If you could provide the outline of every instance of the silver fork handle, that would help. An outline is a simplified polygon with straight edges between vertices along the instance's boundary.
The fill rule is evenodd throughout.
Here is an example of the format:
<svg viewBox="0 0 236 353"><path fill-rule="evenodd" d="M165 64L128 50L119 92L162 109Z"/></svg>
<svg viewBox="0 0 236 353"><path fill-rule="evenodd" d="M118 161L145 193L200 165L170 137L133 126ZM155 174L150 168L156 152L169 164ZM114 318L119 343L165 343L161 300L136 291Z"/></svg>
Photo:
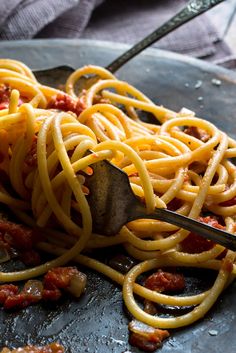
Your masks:
<svg viewBox="0 0 236 353"><path fill-rule="evenodd" d="M176 29L185 23L210 9L225 0L190 0L184 8L173 17L165 23L160 27L136 44L130 49L116 59L110 64L106 67L109 71L113 73L115 72L128 61L146 48L172 31Z"/></svg>
<svg viewBox="0 0 236 353"><path fill-rule="evenodd" d="M144 206L140 204L136 204L133 210L133 216L131 213L129 221L139 218L151 219L155 219L166 222L195 233L200 235L209 240L211 240L231 250L236 251L236 235L230 233L220 229L213 227L209 225L171 211L167 209L161 209L159 208L155 209L154 213L146 214Z"/></svg>

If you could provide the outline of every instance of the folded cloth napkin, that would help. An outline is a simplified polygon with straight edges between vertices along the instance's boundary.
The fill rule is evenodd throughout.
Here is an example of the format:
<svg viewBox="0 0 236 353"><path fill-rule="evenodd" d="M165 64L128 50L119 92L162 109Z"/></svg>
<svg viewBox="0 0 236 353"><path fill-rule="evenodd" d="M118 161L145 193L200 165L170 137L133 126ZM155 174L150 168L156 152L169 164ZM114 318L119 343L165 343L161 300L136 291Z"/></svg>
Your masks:
<svg viewBox="0 0 236 353"><path fill-rule="evenodd" d="M0 17L0 39L4 40L19 39L42 38L85 38L103 40L108 40L117 42L132 43L136 42L155 29L179 10L186 2L185 0L98 0L1 0ZM212 60L221 60L226 56L230 55L230 50L219 38L218 34L214 26L210 22L207 15L202 15L173 32L158 42L155 46L166 49L198 57L206 57Z"/></svg>
<svg viewBox="0 0 236 353"><path fill-rule="evenodd" d="M59 16L68 10L79 4L79 0L2 0L1 2L0 15L0 38L5 40L18 39L29 39L34 37L40 30L53 21Z"/></svg>
<svg viewBox="0 0 236 353"><path fill-rule="evenodd" d="M83 37L89 38L118 41L122 37L122 42L129 43L135 43L157 28L180 10L187 2L186 0L130 0L128 1L124 0L114 1L110 0L103 3L93 14L91 20L83 33ZM217 31L208 18L207 14L203 14L189 22L163 38L153 46L197 57L207 57L212 61L229 55L230 51L227 45L220 39Z"/></svg>

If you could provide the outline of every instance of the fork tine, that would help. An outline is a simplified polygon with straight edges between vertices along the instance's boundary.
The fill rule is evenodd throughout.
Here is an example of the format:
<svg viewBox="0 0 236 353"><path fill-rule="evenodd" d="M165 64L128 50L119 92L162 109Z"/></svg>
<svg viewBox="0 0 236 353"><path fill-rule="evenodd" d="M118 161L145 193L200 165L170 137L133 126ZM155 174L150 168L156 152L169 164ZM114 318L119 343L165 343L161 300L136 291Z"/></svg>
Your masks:
<svg viewBox="0 0 236 353"><path fill-rule="evenodd" d="M133 193L129 181L128 176L121 170L106 160L93 164L93 175L86 178L86 184L90 190L88 198L93 220L93 231L108 236L117 234L123 225L133 220L143 218L155 219L163 221L193 232L233 250L236 250L236 236L225 231L215 228L203 223L171 211L166 209L156 209L154 213L150 214L146 213L145 205L140 202Z"/></svg>

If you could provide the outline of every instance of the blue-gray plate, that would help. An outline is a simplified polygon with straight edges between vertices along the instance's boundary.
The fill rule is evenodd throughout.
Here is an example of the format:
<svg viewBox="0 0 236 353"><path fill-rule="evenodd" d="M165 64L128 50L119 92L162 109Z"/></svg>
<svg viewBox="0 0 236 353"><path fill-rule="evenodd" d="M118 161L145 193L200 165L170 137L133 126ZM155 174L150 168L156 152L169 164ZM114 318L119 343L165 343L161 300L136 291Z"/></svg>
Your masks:
<svg viewBox="0 0 236 353"><path fill-rule="evenodd" d="M69 297L54 305L35 305L19 312L5 312L0 308L0 348L6 345L13 347L21 346L29 343L39 345L54 341L60 341L66 348L66 352L77 353L108 353L139 352L139 350L129 345L127 324L129 320L128 315L123 305L121 291L119 287L99 274L86 270L88 277L88 287L85 295L78 302ZM147 95L156 102L174 110L180 110L183 106L195 111L197 116L207 119L232 136L236 138L236 73L199 60L159 50L149 49L119 70L118 75L121 79L128 81ZM126 46L115 43L81 40L37 40L33 41L0 42L0 57L21 60L35 70L41 70L53 67L67 65L74 68L87 64L93 64L105 66L125 50ZM188 327L172 331L171 336L158 351L162 353L215 353L219 352L230 353L236 351L236 336L234 332L236 325L236 302L235 295L236 287L234 282L223 294L205 318ZM199 289L206 288L210 284L212 277L210 273L205 271L188 271L188 293L196 293ZM38 73L38 77L41 81L52 84L61 83L66 77L69 71L65 68L61 68L56 75L48 77L42 71Z"/></svg>

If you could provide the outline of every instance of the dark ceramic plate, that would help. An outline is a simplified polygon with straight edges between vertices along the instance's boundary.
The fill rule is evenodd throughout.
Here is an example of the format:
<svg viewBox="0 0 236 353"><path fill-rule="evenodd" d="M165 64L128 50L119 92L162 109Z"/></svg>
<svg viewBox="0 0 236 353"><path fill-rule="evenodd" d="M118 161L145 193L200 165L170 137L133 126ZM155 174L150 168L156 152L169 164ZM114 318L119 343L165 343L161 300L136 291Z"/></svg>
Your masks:
<svg viewBox="0 0 236 353"><path fill-rule="evenodd" d="M115 285L100 275L86 270L89 278L87 292L79 302L74 301L68 298L56 305L50 306L37 305L26 309L18 313L6 313L0 309L0 347L7 345L13 347L31 343L40 345L56 340L67 346L67 352L76 353L106 353L139 352L136 348L129 346L127 328L128 318L123 306L120 288ZM167 52L156 50L147 50L144 54L140 55L119 71L118 76L134 85L155 101L172 109L179 110L184 106L195 111L198 116L206 118L214 123L232 136L236 138L236 115L235 111L236 103L236 74L204 62ZM6 42L0 42L0 56L22 60L32 68L40 70L57 66L68 65L75 68L87 64L106 65L127 48L122 45L94 41L62 40L38 41ZM236 288L235 283L228 288L205 318L189 327L174 331L158 352L163 353L200 353L215 353L219 352L230 353L236 351L236 338L234 331L236 324L236 301L234 296ZM209 284L211 273L198 271L195 275L190 271L188 275L188 293L193 293L197 287L206 288ZM62 82L68 74L67 68L60 68L55 75L48 77L42 72L38 72L38 77L41 81L52 84L57 84Z"/></svg>

